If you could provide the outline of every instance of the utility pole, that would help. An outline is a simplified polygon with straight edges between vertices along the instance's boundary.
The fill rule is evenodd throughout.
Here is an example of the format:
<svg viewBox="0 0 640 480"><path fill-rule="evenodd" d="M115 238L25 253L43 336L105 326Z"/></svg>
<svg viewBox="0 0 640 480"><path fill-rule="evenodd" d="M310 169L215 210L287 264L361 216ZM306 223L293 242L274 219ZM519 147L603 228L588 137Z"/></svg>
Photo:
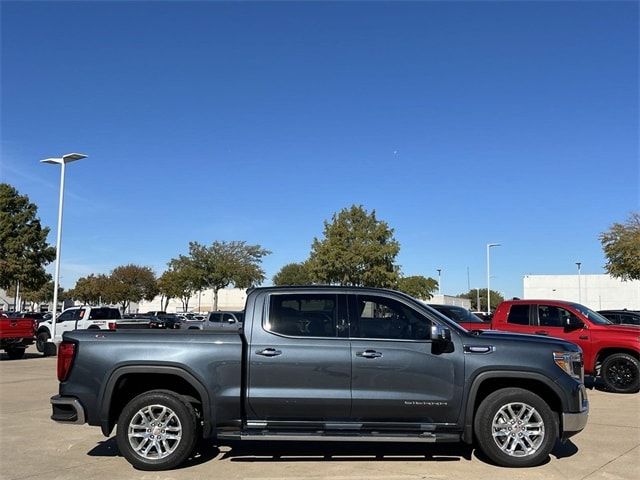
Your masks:
<svg viewBox="0 0 640 480"><path fill-rule="evenodd" d="M578 278L578 303L581 303L581 262L575 262L576 266L577 266Z"/></svg>
<svg viewBox="0 0 640 480"><path fill-rule="evenodd" d="M491 315L490 298L490 248L502 245L498 243L488 243L486 246L487 273L487 315Z"/></svg>

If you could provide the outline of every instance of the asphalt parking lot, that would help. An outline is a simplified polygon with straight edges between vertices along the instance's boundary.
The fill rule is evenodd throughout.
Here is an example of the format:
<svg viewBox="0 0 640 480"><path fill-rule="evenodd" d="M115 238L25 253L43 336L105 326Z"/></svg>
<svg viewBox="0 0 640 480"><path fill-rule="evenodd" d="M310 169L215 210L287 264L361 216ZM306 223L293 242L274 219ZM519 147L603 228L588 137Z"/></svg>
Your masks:
<svg viewBox="0 0 640 480"><path fill-rule="evenodd" d="M508 469L490 465L472 449L461 444L442 445L406 444L395 445L314 443L310 444L244 444L217 448L209 446L180 469L167 472L142 472L134 470L118 452L114 437L105 439L97 427L57 425L50 420L49 397L57 392L55 358L43 358L31 347L25 359L12 361L3 353L0 362L0 478L9 480L28 479L127 479L156 480L209 478L270 480L274 479L395 480L424 479L560 479L564 480L579 479L640 479L640 394L619 396L590 388L591 414L587 429L563 445L558 444L548 462L540 467L528 469Z"/></svg>

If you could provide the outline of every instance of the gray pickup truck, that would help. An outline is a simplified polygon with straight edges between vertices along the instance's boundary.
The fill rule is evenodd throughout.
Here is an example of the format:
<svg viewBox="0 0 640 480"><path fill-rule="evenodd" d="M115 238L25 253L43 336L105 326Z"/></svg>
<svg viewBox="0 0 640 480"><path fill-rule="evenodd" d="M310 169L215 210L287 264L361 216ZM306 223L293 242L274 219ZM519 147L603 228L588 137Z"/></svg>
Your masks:
<svg viewBox="0 0 640 480"><path fill-rule="evenodd" d="M118 449L134 467L144 470L174 469L191 455L199 438L212 439L219 445L233 440L358 441L381 442L474 442L492 460L502 466L519 467L539 465L546 460L557 439L565 439L581 431L586 426L588 410L581 351L576 345L559 339L488 331L471 333L415 299L395 291L344 287L270 287L251 290L247 298L243 330L237 331L164 330L124 331L66 331L58 353L59 394L51 398L53 421L100 426L104 435L109 436L116 424Z"/></svg>

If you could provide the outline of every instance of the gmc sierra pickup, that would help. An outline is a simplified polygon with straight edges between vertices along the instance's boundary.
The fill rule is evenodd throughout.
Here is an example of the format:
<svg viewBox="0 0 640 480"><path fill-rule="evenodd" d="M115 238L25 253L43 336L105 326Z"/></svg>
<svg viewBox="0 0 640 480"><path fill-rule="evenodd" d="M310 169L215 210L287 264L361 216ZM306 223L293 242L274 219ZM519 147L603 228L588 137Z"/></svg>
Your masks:
<svg viewBox="0 0 640 480"><path fill-rule="evenodd" d="M442 310L443 306L434 307L470 331L481 330L497 330L560 338L576 344L582 349L586 374L600 377L608 390L619 393L634 393L640 391L640 327L629 325L615 325L598 313L581 304L556 300L512 300L502 302L496 309L491 322L482 323L467 319L460 321L450 313Z"/></svg>
<svg viewBox="0 0 640 480"><path fill-rule="evenodd" d="M134 467L148 471L175 468L191 455L198 438L214 439L218 445L231 440L360 441L391 442L475 442L496 464L514 467L534 466L544 462L558 438L565 439L581 431L587 423L588 402L583 382L582 352L574 344L558 339L498 332L471 334L431 308L405 294L388 290L345 287L271 287L254 289L248 294L242 331L186 330L66 331L58 353L59 394L51 398L53 421L100 426L104 435L109 436L116 423L118 449Z"/></svg>

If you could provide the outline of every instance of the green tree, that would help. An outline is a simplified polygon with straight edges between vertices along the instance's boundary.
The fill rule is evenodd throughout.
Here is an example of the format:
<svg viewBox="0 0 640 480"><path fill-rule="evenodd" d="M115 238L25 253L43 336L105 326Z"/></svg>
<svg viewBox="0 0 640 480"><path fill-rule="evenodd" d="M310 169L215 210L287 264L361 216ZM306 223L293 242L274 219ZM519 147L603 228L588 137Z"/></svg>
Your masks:
<svg viewBox="0 0 640 480"><path fill-rule="evenodd" d="M417 299L426 300L430 299L438 288L438 282L431 277L427 278L423 276L409 276L400 278L397 285L397 289L412 296Z"/></svg>
<svg viewBox="0 0 640 480"><path fill-rule="evenodd" d="M49 246L46 239L50 229L42 226L37 215L37 206L29 201L28 196L19 194L17 190L9 184L0 183L0 288L8 289L14 287L19 282L22 290L33 291L37 290L45 284L51 277L45 272L44 266L55 259L55 248Z"/></svg>
<svg viewBox="0 0 640 480"><path fill-rule="evenodd" d="M264 281L265 275L261 267L262 258L271 252L258 245L250 245L243 241L216 241L208 246L195 242L189 242L189 258L197 273L198 283L198 290L205 288L212 288L214 295L214 310L217 310L219 290L232 285L238 288L248 288L258 285ZM186 258L181 256L180 259Z"/></svg>
<svg viewBox="0 0 640 480"><path fill-rule="evenodd" d="M468 292L457 295L462 298L466 298L471 300L471 309L474 311L486 311L487 301L487 289L480 288L480 306L477 302L478 294L478 289L472 289ZM504 301L504 297L497 291L491 290L491 311L494 311L497 306L503 301Z"/></svg>
<svg viewBox="0 0 640 480"><path fill-rule="evenodd" d="M108 281L107 295L112 302L119 303L122 307L124 313L132 302L138 302L144 299L151 300L157 295L158 291L157 281L154 273L151 268L132 264L117 267L112 271Z"/></svg>
<svg viewBox="0 0 640 480"><path fill-rule="evenodd" d="M202 283L201 276L189 258L185 257L180 258L169 261L169 270L165 271L158 280L158 289L163 298L162 310L166 310L169 300L173 298L177 298L181 300L184 311L188 311L189 300L201 287Z"/></svg>
<svg viewBox="0 0 640 480"><path fill-rule="evenodd" d="M322 239L314 238L309 261L309 265L313 276L319 283L336 284L351 286L392 287L397 284L400 268L394 263L401 247L393 236L394 230L387 223L376 218L375 209L370 214L362 206L354 205L333 215L331 222L324 221L324 235Z"/></svg>
<svg viewBox="0 0 640 480"><path fill-rule="evenodd" d="M298 285L310 285L313 283L311 273L307 264L305 263L290 263L283 266L277 274L273 278L273 282L275 286Z"/></svg>
<svg viewBox="0 0 640 480"><path fill-rule="evenodd" d="M607 262L605 266L606 271L614 277L624 280L640 280L640 212L633 212L629 217L625 223L615 223L605 232L600 235L600 239Z"/></svg>
<svg viewBox="0 0 640 480"><path fill-rule="evenodd" d="M25 300L34 303L48 303L53 301L54 283L51 279L36 290L27 290L23 292L22 297ZM65 299L68 295L60 285L58 288L58 296L59 300Z"/></svg>
<svg viewBox="0 0 640 480"><path fill-rule="evenodd" d="M96 275L92 274L86 277L82 277L77 280L74 288L67 292L67 296L88 305L96 305L100 303L115 303L110 277L103 274Z"/></svg>

